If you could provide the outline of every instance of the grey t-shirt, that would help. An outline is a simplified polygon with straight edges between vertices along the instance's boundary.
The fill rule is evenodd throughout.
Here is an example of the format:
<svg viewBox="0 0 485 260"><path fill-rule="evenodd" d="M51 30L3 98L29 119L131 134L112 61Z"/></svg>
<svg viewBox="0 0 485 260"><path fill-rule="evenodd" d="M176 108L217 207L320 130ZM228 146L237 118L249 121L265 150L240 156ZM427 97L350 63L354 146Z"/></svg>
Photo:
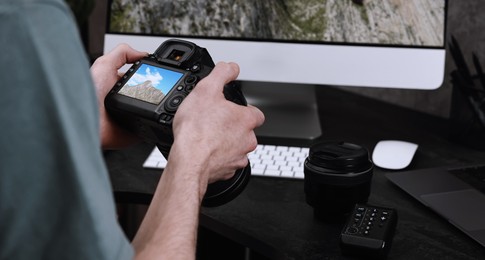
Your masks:
<svg viewBox="0 0 485 260"><path fill-rule="evenodd" d="M0 101L0 259L127 259L133 257L133 250L118 224L112 192L100 145L98 107L88 61L83 49L72 15L62 0L1 0L0 5Z"/></svg>

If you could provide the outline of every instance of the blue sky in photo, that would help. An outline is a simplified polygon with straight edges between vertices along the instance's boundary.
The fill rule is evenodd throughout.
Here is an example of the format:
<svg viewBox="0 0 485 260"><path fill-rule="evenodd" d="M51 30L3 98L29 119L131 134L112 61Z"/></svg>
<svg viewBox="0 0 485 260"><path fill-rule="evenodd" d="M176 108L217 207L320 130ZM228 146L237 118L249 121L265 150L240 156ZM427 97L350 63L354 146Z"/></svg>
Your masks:
<svg viewBox="0 0 485 260"><path fill-rule="evenodd" d="M152 86L160 90L165 94L169 92L177 82L183 75L183 73L173 71L162 68L149 65L145 64L142 64L135 73L129 80L126 84L130 86L135 86L143 83L148 80L152 82Z"/></svg>

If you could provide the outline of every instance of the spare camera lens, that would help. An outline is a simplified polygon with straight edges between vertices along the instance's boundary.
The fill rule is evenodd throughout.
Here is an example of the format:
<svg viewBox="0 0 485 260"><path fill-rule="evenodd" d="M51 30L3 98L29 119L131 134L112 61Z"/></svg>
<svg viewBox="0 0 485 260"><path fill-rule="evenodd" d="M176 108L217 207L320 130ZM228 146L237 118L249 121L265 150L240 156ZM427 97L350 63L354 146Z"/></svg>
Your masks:
<svg viewBox="0 0 485 260"><path fill-rule="evenodd" d="M370 194L372 175L373 177L373 164L370 160L368 150L361 146L355 144L339 141L328 141L315 144L310 148L310 152L304 164L304 187L307 203L314 208L314 215L319 219L326 221L341 221L346 219L346 215L351 211L356 203L366 203Z"/></svg>

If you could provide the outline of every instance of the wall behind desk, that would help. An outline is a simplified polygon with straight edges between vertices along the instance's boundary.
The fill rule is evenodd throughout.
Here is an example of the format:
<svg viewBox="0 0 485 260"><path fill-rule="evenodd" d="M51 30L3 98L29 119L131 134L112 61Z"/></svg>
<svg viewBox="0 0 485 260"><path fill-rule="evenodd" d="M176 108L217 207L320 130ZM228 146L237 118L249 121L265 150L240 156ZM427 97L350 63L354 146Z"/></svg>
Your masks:
<svg viewBox="0 0 485 260"><path fill-rule="evenodd" d="M447 42L449 42L450 36L453 35L457 38L467 60L468 64L472 64L471 55L472 51L476 52L485 68L485 20L483 14L485 14L485 1L481 0L449 0L447 31ZM456 68L449 54L447 54L446 73L442 87L436 90L427 91L419 90L405 90L391 89L369 88L359 88L341 87L343 89L363 95L397 104L430 114L448 118L451 105L451 96L452 90L449 73ZM103 38L105 27L106 0L97 0L95 9L90 17L89 36L89 46L88 50L91 57L96 57L102 54L103 48Z"/></svg>

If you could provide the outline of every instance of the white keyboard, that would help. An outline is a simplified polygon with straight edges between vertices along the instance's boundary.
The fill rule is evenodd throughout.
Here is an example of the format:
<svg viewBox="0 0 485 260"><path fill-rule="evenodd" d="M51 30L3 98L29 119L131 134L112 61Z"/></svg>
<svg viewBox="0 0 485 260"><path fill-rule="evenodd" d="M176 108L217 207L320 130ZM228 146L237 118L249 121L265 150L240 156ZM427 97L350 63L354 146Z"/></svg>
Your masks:
<svg viewBox="0 0 485 260"><path fill-rule="evenodd" d="M309 148L302 147L286 146L264 145L258 145L256 149L248 155L251 165L251 175L256 176L262 176L282 178L304 179L304 175L303 171L304 167L304 162L309 152ZM148 168L153 168L158 169L165 168L167 162L166 160L156 147L155 147L142 166Z"/></svg>
<svg viewBox="0 0 485 260"><path fill-rule="evenodd" d="M160 151L159 151L157 147L155 147L145 161L143 165L144 169L145 168L162 169L166 167L167 161Z"/></svg>
<svg viewBox="0 0 485 260"><path fill-rule="evenodd" d="M264 145L258 145L256 149L248 155L251 165L251 175L256 176L261 176L276 177L289 178L304 179L304 162L309 152L309 148L284 146Z"/></svg>

